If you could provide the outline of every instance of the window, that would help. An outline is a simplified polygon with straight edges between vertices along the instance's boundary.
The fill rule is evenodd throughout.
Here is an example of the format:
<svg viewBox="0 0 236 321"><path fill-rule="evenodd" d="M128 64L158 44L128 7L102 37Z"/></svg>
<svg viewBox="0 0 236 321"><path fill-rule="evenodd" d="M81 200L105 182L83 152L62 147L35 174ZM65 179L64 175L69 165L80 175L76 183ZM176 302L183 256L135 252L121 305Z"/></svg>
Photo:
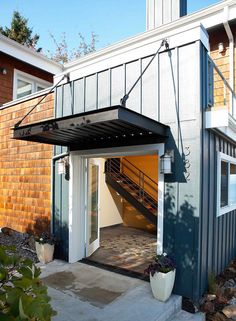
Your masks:
<svg viewBox="0 0 236 321"><path fill-rule="evenodd" d="M236 209L236 158L234 158L222 153L219 153L218 158L218 215L221 215Z"/></svg>
<svg viewBox="0 0 236 321"><path fill-rule="evenodd" d="M16 93L17 91L16 97L17 99L23 97L32 93L33 91L33 83L30 82L26 80L21 79L17 79L17 84Z"/></svg>
<svg viewBox="0 0 236 321"><path fill-rule="evenodd" d="M18 99L23 97L50 87L52 84L39 78L33 76L15 69L14 72L14 76L13 95L13 99Z"/></svg>

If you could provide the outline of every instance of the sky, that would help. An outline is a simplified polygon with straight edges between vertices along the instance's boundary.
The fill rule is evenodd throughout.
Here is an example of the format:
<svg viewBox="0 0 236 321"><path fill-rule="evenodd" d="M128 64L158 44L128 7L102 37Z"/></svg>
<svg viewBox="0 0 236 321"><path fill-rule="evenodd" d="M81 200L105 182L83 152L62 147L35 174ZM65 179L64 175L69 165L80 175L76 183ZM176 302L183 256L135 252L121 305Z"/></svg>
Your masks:
<svg viewBox="0 0 236 321"><path fill-rule="evenodd" d="M55 46L50 36L50 33L54 35L57 40L60 40L62 32L65 32L68 44L70 48L75 48L79 42L78 32L82 34L89 43L91 32L95 32L98 36L98 41L96 47L98 49L145 31L146 23L146 0L51 0L41 0L37 1L27 0L0 0L0 25L4 27L10 25L13 10L18 10L25 17L29 19L29 26L32 27L34 32L40 34L40 40L37 45L43 48L44 52L50 51L54 52ZM188 0L188 14L219 2L219 0Z"/></svg>

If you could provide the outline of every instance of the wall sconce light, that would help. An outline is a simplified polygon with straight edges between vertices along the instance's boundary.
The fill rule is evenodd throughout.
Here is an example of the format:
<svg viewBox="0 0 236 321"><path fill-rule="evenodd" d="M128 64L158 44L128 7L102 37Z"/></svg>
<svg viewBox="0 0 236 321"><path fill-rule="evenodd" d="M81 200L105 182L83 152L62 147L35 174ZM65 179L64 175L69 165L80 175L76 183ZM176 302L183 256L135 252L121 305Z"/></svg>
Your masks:
<svg viewBox="0 0 236 321"><path fill-rule="evenodd" d="M162 156L160 160L161 164L160 163L161 167L160 169L161 173L166 174L172 174L172 163L174 160L174 151L172 150L168 150L170 151L166 151L164 155Z"/></svg>
<svg viewBox="0 0 236 321"><path fill-rule="evenodd" d="M7 69L6 68L0 67L0 73L4 75L8 74L7 73Z"/></svg>
<svg viewBox="0 0 236 321"><path fill-rule="evenodd" d="M218 45L218 53L223 53L225 50L224 45L221 41Z"/></svg>
<svg viewBox="0 0 236 321"><path fill-rule="evenodd" d="M58 174L61 175L65 174L65 164L64 159L60 159L57 163L58 167Z"/></svg>
<svg viewBox="0 0 236 321"><path fill-rule="evenodd" d="M69 171L70 173L69 157L67 156L63 158L62 158L57 162L58 166L58 173L59 175L63 175L63 174L65 175L65 179L68 180L69 180L70 176Z"/></svg>

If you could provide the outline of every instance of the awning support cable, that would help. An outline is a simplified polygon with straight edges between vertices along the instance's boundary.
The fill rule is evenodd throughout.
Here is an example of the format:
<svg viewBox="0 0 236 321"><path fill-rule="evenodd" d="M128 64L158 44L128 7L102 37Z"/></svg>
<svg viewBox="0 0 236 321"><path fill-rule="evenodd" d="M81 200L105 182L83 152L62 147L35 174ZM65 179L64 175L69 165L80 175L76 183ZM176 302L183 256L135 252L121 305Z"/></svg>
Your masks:
<svg viewBox="0 0 236 321"><path fill-rule="evenodd" d="M130 94L142 77L145 72L148 68L159 52L163 46L165 46L165 50L168 50L169 48L169 44L167 40L168 39L163 39L160 46L152 58L142 72L131 88L128 93L123 96L120 101L121 106L126 107L126 102L128 99Z"/></svg>
<svg viewBox="0 0 236 321"><path fill-rule="evenodd" d="M66 78L67 78L67 82L69 81L69 77L68 74L64 74L62 78L52 87L51 87L50 91L45 94L38 102L35 106L33 106L25 116L19 121L14 125L14 128L18 128L19 126L28 115L43 101L49 94L53 92L56 87Z"/></svg>

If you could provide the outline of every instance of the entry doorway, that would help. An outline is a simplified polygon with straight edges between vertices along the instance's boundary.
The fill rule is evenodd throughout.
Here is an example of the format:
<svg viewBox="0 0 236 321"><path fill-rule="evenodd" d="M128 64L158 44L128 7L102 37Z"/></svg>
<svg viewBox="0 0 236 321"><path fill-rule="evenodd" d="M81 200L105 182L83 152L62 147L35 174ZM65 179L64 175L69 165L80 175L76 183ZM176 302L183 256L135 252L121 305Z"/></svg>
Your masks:
<svg viewBox="0 0 236 321"><path fill-rule="evenodd" d="M113 158L87 158L87 192L86 237L86 258L91 262L108 266L113 267L142 275L145 268L152 260L157 251L157 229L158 195L158 155L145 155L125 156L120 155Z"/></svg>
<svg viewBox="0 0 236 321"><path fill-rule="evenodd" d="M88 159L103 159L103 163L108 159L112 159L116 158L133 156L158 155L158 189L157 214L156 221L158 222L156 232L154 236L157 242L157 253L162 253L163 249L163 215L164 193L164 176L160 171L160 165L159 167L160 158L164 153L164 144L145 145L142 145L89 150L70 152L70 168L69 195L69 262L72 263L86 258L89 252L86 248L86 244L88 237L87 212L88 214L88 200L87 196L88 188ZM99 231L97 233L100 237L99 243L93 245L96 245L91 247L93 251L97 246L102 244L101 239L104 235L105 228L118 225L123 223L123 219L120 215L119 222L115 222L118 216L109 215L109 220L113 220L108 224L103 224L102 218L101 214L98 220ZM101 209L106 205L108 212L111 208L105 197L100 197L100 200L103 200L103 205L100 201L100 209L99 214L105 212ZM132 215L132 208L127 206L128 213ZM115 192L112 197L110 192L110 199L115 197L120 193ZM104 174L104 164L100 169L100 173ZM118 214L115 212L110 210L109 214ZM134 228L140 230L139 226L131 226ZM136 222L140 221L141 215ZM130 227L128 223L125 228ZM97 184L101 185L101 181ZM129 214L126 218L129 219Z"/></svg>

